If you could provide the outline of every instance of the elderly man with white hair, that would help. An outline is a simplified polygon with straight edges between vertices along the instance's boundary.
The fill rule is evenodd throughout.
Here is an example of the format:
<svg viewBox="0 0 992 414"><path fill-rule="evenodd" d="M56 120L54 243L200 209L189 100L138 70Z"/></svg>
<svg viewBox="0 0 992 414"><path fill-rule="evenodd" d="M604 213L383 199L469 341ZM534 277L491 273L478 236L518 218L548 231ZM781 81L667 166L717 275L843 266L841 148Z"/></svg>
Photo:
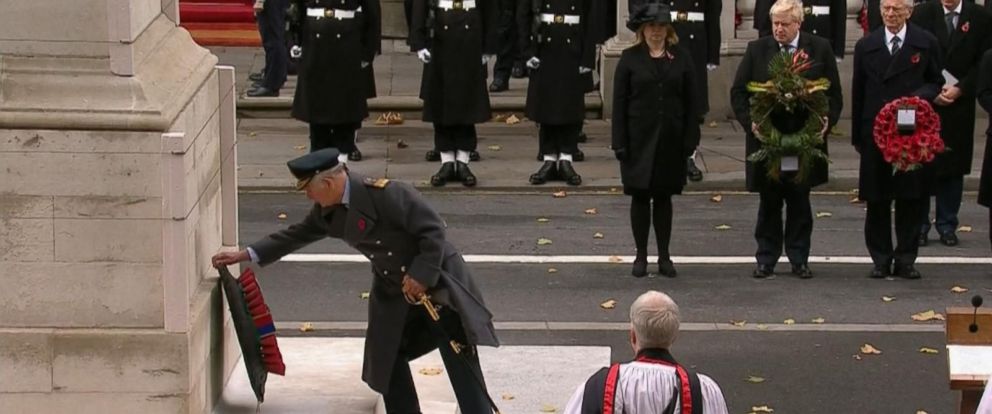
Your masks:
<svg viewBox="0 0 992 414"><path fill-rule="evenodd" d="M579 386L564 410L564 414L610 414L615 413L638 414L721 414L729 412L720 387L708 376L692 372L675 361L669 351L679 331L680 318L678 305L666 294L656 291L649 291L636 298L630 309L630 343L636 355L633 361L614 364L595 373L584 384Z"/></svg>

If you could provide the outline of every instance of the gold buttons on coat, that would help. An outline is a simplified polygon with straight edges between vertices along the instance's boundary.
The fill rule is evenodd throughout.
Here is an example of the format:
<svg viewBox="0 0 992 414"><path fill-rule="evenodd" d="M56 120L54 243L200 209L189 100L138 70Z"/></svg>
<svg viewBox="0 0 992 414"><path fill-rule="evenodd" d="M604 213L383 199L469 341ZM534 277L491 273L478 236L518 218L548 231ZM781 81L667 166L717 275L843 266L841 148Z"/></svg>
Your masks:
<svg viewBox="0 0 992 414"><path fill-rule="evenodd" d="M320 34L318 33L314 36L319 39L320 38Z"/></svg>

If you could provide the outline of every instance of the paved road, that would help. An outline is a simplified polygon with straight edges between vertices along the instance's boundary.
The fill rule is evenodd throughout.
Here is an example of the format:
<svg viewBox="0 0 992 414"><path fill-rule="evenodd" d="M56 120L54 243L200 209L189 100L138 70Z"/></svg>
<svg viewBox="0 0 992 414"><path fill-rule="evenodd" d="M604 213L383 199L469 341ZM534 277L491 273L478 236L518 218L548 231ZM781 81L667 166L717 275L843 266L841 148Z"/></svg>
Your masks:
<svg viewBox="0 0 992 414"><path fill-rule="evenodd" d="M941 324L912 322L911 314L931 309L941 312L948 306L966 306L972 293L991 293L990 264L953 264L966 258L988 258L987 211L974 204L974 195L967 195L960 219L974 231L962 234L959 248L930 245L920 253L927 258L943 258L953 263L920 265L924 280L867 280L867 264L814 264L815 279L801 280L788 276L788 264L780 264L777 278L759 281L749 277L754 244L751 233L758 200L751 195L723 194L721 203L711 201L712 194L677 196L673 254L697 264L679 264L679 278L630 278L629 264L593 263L528 264L481 262L470 265L496 318L502 342L512 345L610 345L614 361L631 357L624 324L630 301L646 289L662 289L681 304L685 328L673 350L681 360L714 377L723 387L732 413L745 413L754 405L769 405L778 413L947 413L953 412L954 396L947 388L947 365ZM427 196L449 224L448 237L467 255L496 255L503 258L561 255L631 255L634 249L627 225L627 198L616 194L573 194L557 200L546 194L428 192ZM370 287L367 263L280 262L260 271L267 297L283 328L292 328L305 321L314 322L317 330L303 335L294 329L283 329L284 335L361 336L367 304L359 296ZM866 255L862 237L863 205L850 203L848 194L814 195L814 211L831 213L816 220L813 241L813 255L839 257L846 263ZM305 213L309 205L300 194L241 194L241 238L246 242L285 226ZM323 241L303 249L300 253L355 253L339 242ZM872 343L883 354L854 359L861 344ZM701 264L700 258L729 260L737 264ZM598 306L608 299L617 300L616 310L605 310ZM918 352L924 346L941 350L937 356ZM964 295L950 292L953 285L971 289ZM758 385L745 381L751 375L767 379ZM552 245L537 246L537 238L552 239ZM741 328L729 322L747 321ZM884 303L882 295L896 298ZM729 230L715 230L725 223ZM598 214L584 213L594 207Z"/></svg>

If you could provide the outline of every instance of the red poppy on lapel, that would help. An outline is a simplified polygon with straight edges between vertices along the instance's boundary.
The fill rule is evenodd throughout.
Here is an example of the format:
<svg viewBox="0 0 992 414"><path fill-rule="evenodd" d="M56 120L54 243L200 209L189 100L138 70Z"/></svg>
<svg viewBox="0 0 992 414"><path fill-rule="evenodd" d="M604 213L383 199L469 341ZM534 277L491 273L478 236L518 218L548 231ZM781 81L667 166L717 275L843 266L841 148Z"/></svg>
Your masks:
<svg viewBox="0 0 992 414"><path fill-rule="evenodd" d="M961 31L965 33L969 32L970 28L970 22L965 22L961 27Z"/></svg>
<svg viewBox="0 0 992 414"><path fill-rule="evenodd" d="M364 231L366 228L366 222L364 218L359 218L358 223L357 221L358 228L360 231Z"/></svg>
<svg viewBox="0 0 992 414"><path fill-rule="evenodd" d="M920 53L914 53L916 54L912 55L910 59L911 63L915 64L919 63L920 59Z"/></svg>

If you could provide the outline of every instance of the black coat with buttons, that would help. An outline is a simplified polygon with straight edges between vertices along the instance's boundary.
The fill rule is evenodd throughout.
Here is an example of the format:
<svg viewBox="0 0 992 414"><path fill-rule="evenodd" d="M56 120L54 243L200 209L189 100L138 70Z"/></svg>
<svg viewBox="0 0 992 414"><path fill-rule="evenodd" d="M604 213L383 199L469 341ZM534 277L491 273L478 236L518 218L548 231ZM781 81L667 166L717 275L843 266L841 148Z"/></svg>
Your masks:
<svg viewBox="0 0 992 414"><path fill-rule="evenodd" d="M679 194L686 183L685 159L698 147L700 136L696 99L694 64L689 53L680 47L670 47L662 63L651 58L647 44L641 43L624 50L618 62L614 78L614 93L612 127L612 147L626 156L620 161L621 179L626 193L632 193L631 189L658 194Z"/></svg>
<svg viewBox="0 0 992 414"><path fill-rule="evenodd" d="M526 108L527 117L541 124L558 125L577 124L582 123L585 117L584 94L593 87L591 75L579 73L580 67L593 69L596 63L596 46L603 38L604 19L605 13L603 9L606 2L599 0L520 0L517 5L517 27L519 31L518 40L523 62L535 57L541 61L538 69L530 69ZM560 18L562 22L541 22L541 15L553 15L556 21ZM568 16L578 16L579 24L568 24L563 21Z"/></svg>
<svg viewBox="0 0 992 414"><path fill-rule="evenodd" d="M293 0L299 12L299 34L303 54L299 64L297 85L292 110L293 117L302 121L317 124L348 124L359 123L368 116L367 98L375 96L374 78L371 63L380 50L381 26L379 0ZM357 11L354 18L341 19L333 17L334 10ZM307 9L325 9L325 17L308 17Z"/></svg>
<svg viewBox="0 0 992 414"><path fill-rule="evenodd" d="M431 60L423 66L420 98L424 101L423 120L444 125L465 125L485 122L491 119L491 108L486 85L487 71L482 62L482 55L494 55L497 51L496 38L500 13L498 0L475 0L475 7L468 9L459 1L454 2L462 7L448 10L439 8L437 0L413 0L409 43L413 52L426 48L431 54Z"/></svg>
<svg viewBox="0 0 992 414"><path fill-rule="evenodd" d="M709 96L707 64L720 65L720 48L721 42L720 17L722 10L722 0L670 0L671 11L676 12L677 16L672 22L680 41L681 46L692 54L692 59L695 66L698 111L699 117L709 112ZM679 19L678 12L695 12L704 14L704 22L682 20Z"/></svg>
<svg viewBox="0 0 992 414"><path fill-rule="evenodd" d="M362 379L375 391L386 394L396 358L414 359L436 348L436 342L429 331L405 331L407 316L413 306L407 303L402 293L402 278L407 274L428 289L435 304L450 307L459 317L469 345L499 346L490 314L461 254L445 239L445 222L414 188L407 184L366 178L349 172L350 192L349 208L339 206L324 208L316 204L303 221L265 237L251 245L263 267L311 243L328 237L340 239L370 259L373 277L369 300L364 364Z"/></svg>
<svg viewBox="0 0 992 414"><path fill-rule="evenodd" d="M801 31L825 38L831 43L835 57L843 58L845 54L846 40L846 27L847 9L845 0L802 0L804 16ZM761 37L771 35L772 25L769 13L773 0L756 0L754 11L754 28L758 30ZM812 10L814 6L829 8L829 13L825 15L814 15Z"/></svg>

